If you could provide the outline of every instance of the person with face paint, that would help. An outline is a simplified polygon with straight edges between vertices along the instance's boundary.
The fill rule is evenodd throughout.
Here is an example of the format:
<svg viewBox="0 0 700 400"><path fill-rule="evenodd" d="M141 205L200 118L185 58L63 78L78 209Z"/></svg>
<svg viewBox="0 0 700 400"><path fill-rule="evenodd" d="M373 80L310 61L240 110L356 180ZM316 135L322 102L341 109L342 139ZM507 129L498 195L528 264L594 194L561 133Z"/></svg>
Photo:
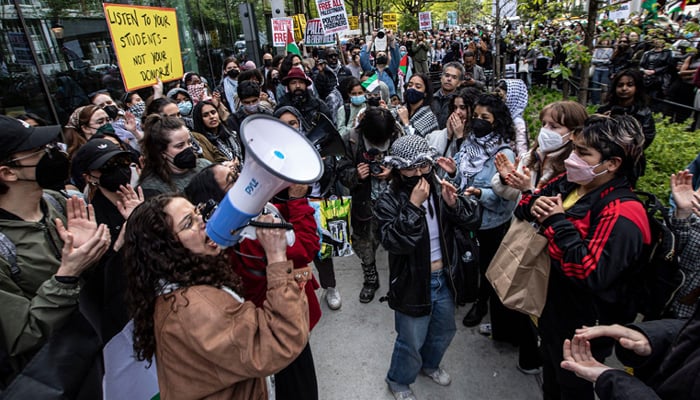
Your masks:
<svg viewBox="0 0 700 400"><path fill-rule="evenodd" d="M470 327L478 325L491 307L491 325L483 325L483 334L490 334L491 326L497 326L493 329L493 340L518 343L518 339L513 337L507 330L501 331L497 327L498 312L505 309L500 303L491 286L485 278L486 270L510 224L511 217L517 202L500 196L492 189L491 178L497 173L495 161L497 153L503 153L511 163L515 162L515 155L512 149L515 132L510 114L505 104L497 95L481 95L475 103L474 114L468 128L470 132L453 160L444 158L437 162L454 180L460 191L477 198L483 208L481 226L476 235L480 244L479 262L481 282L477 299L463 320L464 325Z"/></svg>
<svg viewBox="0 0 700 400"><path fill-rule="evenodd" d="M162 193L182 192L194 175L210 163L207 159L197 158L192 145L192 140L188 130L180 118L152 114L147 117L144 138L142 142L143 147L144 165L140 178L139 185L147 199Z"/></svg>
<svg viewBox="0 0 700 400"><path fill-rule="evenodd" d="M430 80L426 74L413 74L406 86L406 90L404 94L405 105L396 109L396 116L397 120L402 126L405 134L416 134L424 138L429 133L439 129L438 121L431 108L433 97L433 92Z"/></svg>
<svg viewBox="0 0 700 400"><path fill-rule="evenodd" d="M410 386L420 372L431 378L435 383L445 386L451 383L450 375L439 365L456 331L454 316L455 308L452 277L447 271L456 253L454 232L457 228L467 233L478 229L481 221L480 206L473 197L458 193L457 189L446 181L438 179L432 168L437 155L424 138L414 135L399 137L392 145L383 163L391 168L391 185L379 198L375 207L380 242L389 254L389 278L388 303L395 312L395 327L397 335L386 381L395 399L415 399Z"/></svg>
<svg viewBox="0 0 700 400"><path fill-rule="evenodd" d="M593 385L561 367L564 341L574 336L576 329L587 326L631 323L635 319L637 312L628 293L629 277L637 273L635 263L642 255L643 245L651 243L651 234L644 206L632 191L638 177L638 163L642 154L644 138L638 122L630 116L611 117L597 114L587 117L582 130L572 132L573 151L565 161L566 172L534 194L525 194L515 212L516 218L539 223L547 240L551 264L546 302L538 324L543 362L543 389L545 398L593 399ZM600 363L611 354L613 341L591 341L590 346L591 356Z"/></svg>
<svg viewBox="0 0 700 400"><path fill-rule="evenodd" d="M0 252L0 328L9 370L3 370L1 378L4 386L12 381L42 347L51 335L61 335L79 326L95 334L78 312L81 289L80 278L83 272L101 258L110 246L110 235L106 225L96 225L92 209L76 197L68 199L53 190L62 189L68 177L69 167L68 156L57 141L60 133L60 126L32 127L22 121L0 115L0 231L4 237L3 242L15 244L14 260L8 258L8 253ZM73 372L88 371L101 351L97 345L77 343L82 354L91 360L70 365ZM51 390L77 392L83 384L99 388L100 384L82 376L72 386L52 387L57 381L51 381ZM57 364L41 364L42 372L51 376ZM32 380L33 387L24 392L42 396L45 387L38 388ZM85 393L89 398L99 398L100 393ZM53 358L51 362L65 362L65 359ZM72 355L78 349L65 347Z"/></svg>

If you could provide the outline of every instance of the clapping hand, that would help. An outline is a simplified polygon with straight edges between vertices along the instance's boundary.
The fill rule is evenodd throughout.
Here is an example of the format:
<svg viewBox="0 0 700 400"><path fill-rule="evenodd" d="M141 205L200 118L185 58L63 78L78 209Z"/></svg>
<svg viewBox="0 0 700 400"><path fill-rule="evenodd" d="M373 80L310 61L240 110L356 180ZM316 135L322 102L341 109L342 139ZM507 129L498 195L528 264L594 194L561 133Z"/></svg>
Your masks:
<svg viewBox="0 0 700 400"><path fill-rule="evenodd" d="M677 207L676 206L675 214L677 218L685 219L690 216L691 212L695 212L697 216L700 212L700 204L698 201L700 197L700 189L697 191L693 190L692 180L693 176L687 169L683 171L680 171L676 174L672 174L670 180L670 185L673 197Z"/></svg>
<svg viewBox="0 0 700 400"><path fill-rule="evenodd" d="M117 202L117 208L125 220L128 219L133 210L144 201L144 195L141 187L139 187L135 190L129 183L125 186L121 185L118 191L116 192L119 198Z"/></svg>

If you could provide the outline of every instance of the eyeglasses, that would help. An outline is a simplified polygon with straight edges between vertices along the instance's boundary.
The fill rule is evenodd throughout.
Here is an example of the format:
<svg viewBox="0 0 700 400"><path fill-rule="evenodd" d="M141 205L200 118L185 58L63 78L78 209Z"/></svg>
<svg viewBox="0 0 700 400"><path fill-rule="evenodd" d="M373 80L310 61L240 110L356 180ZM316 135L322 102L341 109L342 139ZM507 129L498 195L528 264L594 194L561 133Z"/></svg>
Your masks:
<svg viewBox="0 0 700 400"><path fill-rule="evenodd" d="M204 212L206 208L208 203L199 203L194 209L192 213L189 214L181 221L179 230L175 232L175 236L186 230L194 230L193 227L200 227L195 223L205 223Z"/></svg>
<svg viewBox="0 0 700 400"><path fill-rule="evenodd" d="M37 154L44 153L51 158L54 156L53 151L66 152L67 147L65 144L56 142L57 143L50 143L45 145L35 152L13 159L8 160L3 163L4 165L15 163L22 160L30 158L37 155ZM15 165L15 168L33 167L37 166L36 165Z"/></svg>
<svg viewBox="0 0 700 400"><path fill-rule="evenodd" d="M205 117L212 116L216 116L218 115L218 111L214 109L208 112L204 112L204 110L201 115L202 115L203 119Z"/></svg>

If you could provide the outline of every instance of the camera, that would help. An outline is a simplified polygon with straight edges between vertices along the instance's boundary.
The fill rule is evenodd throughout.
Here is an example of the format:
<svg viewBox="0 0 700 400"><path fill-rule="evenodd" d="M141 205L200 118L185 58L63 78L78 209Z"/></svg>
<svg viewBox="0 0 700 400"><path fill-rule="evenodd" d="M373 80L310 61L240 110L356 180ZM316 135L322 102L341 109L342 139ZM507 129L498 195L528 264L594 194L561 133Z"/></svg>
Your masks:
<svg viewBox="0 0 700 400"><path fill-rule="evenodd" d="M373 175L377 175L383 172L382 166L382 162L383 158L382 154L379 150L375 148L371 148L364 153L363 157L366 163L369 164L370 173Z"/></svg>
<svg viewBox="0 0 700 400"><path fill-rule="evenodd" d="M380 29L377 33L376 37L374 41L374 47L375 51L382 51L386 52L387 50L388 44L387 37L386 33L384 29Z"/></svg>
<svg viewBox="0 0 700 400"><path fill-rule="evenodd" d="M370 173L373 175L377 175L382 173L383 171L382 167L380 162L376 161L372 161L369 163Z"/></svg>

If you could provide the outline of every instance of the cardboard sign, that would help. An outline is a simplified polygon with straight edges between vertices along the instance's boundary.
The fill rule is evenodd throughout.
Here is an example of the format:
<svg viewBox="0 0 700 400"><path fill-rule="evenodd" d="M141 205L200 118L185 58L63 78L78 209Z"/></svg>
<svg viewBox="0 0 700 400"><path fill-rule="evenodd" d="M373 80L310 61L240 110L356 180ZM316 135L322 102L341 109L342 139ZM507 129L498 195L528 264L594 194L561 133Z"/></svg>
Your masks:
<svg viewBox="0 0 700 400"><path fill-rule="evenodd" d="M323 26L320 19L312 19L307 22L305 35L304 40L304 44L307 46L322 46L331 45L336 43L335 34L331 34L329 35L324 33Z"/></svg>
<svg viewBox="0 0 700 400"><path fill-rule="evenodd" d="M307 23L306 18L304 14L297 14L292 16L293 20L294 30L294 35L295 41L299 42L303 39L303 35L306 30Z"/></svg>
<svg viewBox="0 0 700 400"><path fill-rule="evenodd" d="M387 30L391 30L394 32L398 31L397 13L384 13L383 16L383 27Z"/></svg>
<svg viewBox="0 0 700 400"><path fill-rule="evenodd" d="M322 23L325 34L331 34L341 32L350 28L347 15L345 8L344 0L316 0L317 10Z"/></svg>
<svg viewBox="0 0 700 400"><path fill-rule="evenodd" d="M182 61L176 14L176 10L172 8L162 8L103 3L104 12L126 90L129 91L154 85L159 77L164 82L180 79L184 73Z"/></svg>
<svg viewBox="0 0 700 400"><path fill-rule="evenodd" d="M272 24L273 46L276 47L285 47L287 44L287 32L292 31L293 33L294 26L292 17L286 17L282 18L272 18Z"/></svg>
<svg viewBox="0 0 700 400"><path fill-rule="evenodd" d="M355 30L359 29L359 17L357 16L348 16L348 18L350 30Z"/></svg>
<svg viewBox="0 0 700 400"><path fill-rule="evenodd" d="M457 26L457 21L458 15L456 11L448 11L447 14L447 25L451 28Z"/></svg>
<svg viewBox="0 0 700 400"><path fill-rule="evenodd" d="M419 15L419 29L422 30L432 30L431 12L420 12Z"/></svg>

